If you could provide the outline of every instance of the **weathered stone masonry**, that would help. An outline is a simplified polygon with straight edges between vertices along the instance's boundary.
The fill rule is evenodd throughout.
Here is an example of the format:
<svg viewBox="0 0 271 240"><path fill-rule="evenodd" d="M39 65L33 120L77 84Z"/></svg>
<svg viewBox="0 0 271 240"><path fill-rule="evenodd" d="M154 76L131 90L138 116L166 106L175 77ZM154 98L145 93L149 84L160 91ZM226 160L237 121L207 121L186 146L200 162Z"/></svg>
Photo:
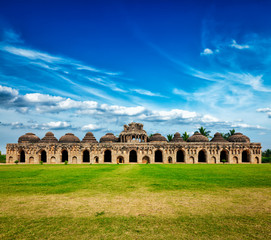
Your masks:
<svg viewBox="0 0 271 240"><path fill-rule="evenodd" d="M224 158L227 163L235 164L240 163L261 163L261 143L251 143L248 137L240 133L237 133L230 137L227 142L220 133L216 133L213 139L210 141L204 136L197 132L186 141L182 139L179 133L176 133L172 141L168 142L165 137L158 133L149 138L147 134L143 128L143 124L137 123L130 123L128 126L124 124L124 131L121 132L118 138L111 133L108 133L100 139L99 144L91 132L87 133L82 141L71 133L64 135L58 141L51 132L46 133L45 137L40 140L34 133L28 133L20 137L17 144L7 144L7 163L14 163L17 159L20 163L37 164L41 161L52 164L55 163L62 163L66 161L71 164L94 163L92 164L105 163L186 163L190 164L197 163L221 163Z"/></svg>

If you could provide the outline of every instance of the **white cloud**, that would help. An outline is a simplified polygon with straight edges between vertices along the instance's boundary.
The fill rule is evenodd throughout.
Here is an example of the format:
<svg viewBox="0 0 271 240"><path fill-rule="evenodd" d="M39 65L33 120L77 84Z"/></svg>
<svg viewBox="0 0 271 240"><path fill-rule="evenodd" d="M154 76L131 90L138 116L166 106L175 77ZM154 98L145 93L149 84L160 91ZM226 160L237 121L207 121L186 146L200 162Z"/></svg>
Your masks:
<svg viewBox="0 0 271 240"><path fill-rule="evenodd" d="M158 93L154 93L150 91L142 89L131 89L131 91L133 91L139 94L149 96L163 97L165 96L162 96L162 95Z"/></svg>
<svg viewBox="0 0 271 240"><path fill-rule="evenodd" d="M248 45L243 45L237 44L236 40L232 40L232 44L230 46L234 48L242 50L243 49L247 49L251 47Z"/></svg>
<svg viewBox="0 0 271 240"><path fill-rule="evenodd" d="M201 55L212 55L213 53L213 51L211 49L207 48L206 47L202 53L201 51Z"/></svg>
<svg viewBox="0 0 271 240"><path fill-rule="evenodd" d="M81 128L83 131L88 130L93 130L91 131L96 130L101 128L97 125L93 124L87 124L89 125L85 125Z"/></svg>

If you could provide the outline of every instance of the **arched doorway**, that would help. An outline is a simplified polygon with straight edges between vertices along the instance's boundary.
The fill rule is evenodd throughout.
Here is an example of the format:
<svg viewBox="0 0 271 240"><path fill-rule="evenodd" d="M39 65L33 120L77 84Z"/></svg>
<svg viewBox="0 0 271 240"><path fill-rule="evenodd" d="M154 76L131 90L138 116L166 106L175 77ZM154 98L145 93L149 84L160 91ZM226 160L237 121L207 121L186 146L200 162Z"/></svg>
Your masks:
<svg viewBox="0 0 271 240"><path fill-rule="evenodd" d="M95 161L95 163L99 163L99 157L96 156L94 159Z"/></svg>
<svg viewBox="0 0 271 240"><path fill-rule="evenodd" d="M204 150L201 150L198 155L198 162L202 163L206 162L206 154Z"/></svg>
<svg viewBox="0 0 271 240"><path fill-rule="evenodd" d="M131 150L133 151L130 151L129 158L129 162L137 162L137 152L135 150Z"/></svg>
<svg viewBox="0 0 271 240"><path fill-rule="evenodd" d="M150 160L148 156L144 156L142 160L142 163L145 164L150 163Z"/></svg>
<svg viewBox="0 0 271 240"><path fill-rule="evenodd" d="M248 151L246 150L242 152L242 162L246 163L250 162L249 155Z"/></svg>
<svg viewBox="0 0 271 240"><path fill-rule="evenodd" d="M220 162L224 162L221 160L226 160L224 161L228 162L228 152L226 150L222 150L220 153Z"/></svg>
<svg viewBox="0 0 271 240"><path fill-rule="evenodd" d="M160 150L156 150L158 151L155 151L155 162L163 162L162 152Z"/></svg>
<svg viewBox="0 0 271 240"><path fill-rule="evenodd" d="M41 161L45 163L46 161L47 163L47 155L45 150L44 149L41 153Z"/></svg>
<svg viewBox="0 0 271 240"><path fill-rule="evenodd" d="M90 162L90 155L88 150L84 150L83 153L83 162L88 163Z"/></svg>
<svg viewBox="0 0 271 240"><path fill-rule="evenodd" d="M172 163L172 157L168 157L168 163Z"/></svg>
<svg viewBox="0 0 271 240"><path fill-rule="evenodd" d="M112 161L111 152L110 150L106 150L104 154L104 162L111 162Z"/></svg>
<svg viewBox="0 0 271 240"><path fill-rule="evenodd" d="M117 159L117 163L119 164L120 163L124 163L124 158L121 156L120 155Z"/></svg>
<svg viewBox="0 0 271 240"><path fill-rule="evenodd" d="M257 157L255 157L255 163L259 164L259 158Z"/></svg>
<svg viewBox="0 0 271 240"><path fill-rule="evenodd" d="M178 150L177 153L177 157L176 161L179 162L184 162L184 152L182 150Z"/></svg>
<svg viewBox="0 0 271 240"><path fill-rule="evenodd" d="M25 153L23 149L20 153L20 161L21 163L25 163Z"/></svg>
<svg viewBox="0 0 271 240"><path fill-rule="evenodd" d="M63 150L62 153L62 162L68 161L68 151L67 150Z"/></svg>

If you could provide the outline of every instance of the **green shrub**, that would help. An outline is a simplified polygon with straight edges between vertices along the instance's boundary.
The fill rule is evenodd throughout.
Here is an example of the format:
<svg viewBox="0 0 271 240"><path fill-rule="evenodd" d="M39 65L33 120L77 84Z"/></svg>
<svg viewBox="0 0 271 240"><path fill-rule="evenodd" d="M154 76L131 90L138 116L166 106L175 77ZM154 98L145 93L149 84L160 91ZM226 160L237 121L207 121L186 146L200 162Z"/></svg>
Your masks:
<svg viewBox="0 0 271 240"><path fill-rule="evenodd" d="M221 162L223 162L223 164L228 161L226 159L222 159Z"/></svg>
<svg viewBox="0 0 271 240"><path fill-rule="evenodd" d="M262 157L262 163L271 163L271 157Z"/></svg>
<svg viewBox="0 0 271 240"><path fill-rule="evenodd" d="M67 159L66 161L65 159L65 165L69 164L68 163Z"/></svg>
<svg viewBox="0 0 271 240"><path fill-rule="evenodd" d="M6 155L0 155L0 163L6 163Z"/></svg>
<svg viewBox="0 0 271 240"><path fill-rule="evenodd" d="M17 164L20 162L17 160L15 160L14 163Z"/></svg>
<svg viewBox="0 0 271 240"><path fill-rule="evenodd" d="M43 165L43 161L40 161L40 165Z"/></svg>

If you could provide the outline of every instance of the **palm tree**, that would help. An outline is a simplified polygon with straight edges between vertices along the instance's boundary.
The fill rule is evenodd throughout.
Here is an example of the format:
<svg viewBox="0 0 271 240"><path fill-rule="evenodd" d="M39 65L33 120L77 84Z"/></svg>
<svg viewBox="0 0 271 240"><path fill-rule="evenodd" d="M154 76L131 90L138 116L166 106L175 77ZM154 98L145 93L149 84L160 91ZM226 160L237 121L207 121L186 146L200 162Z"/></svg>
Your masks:
<svg viewBox="0 0 271 240"><path fill-rule="evenodd" d="M225 134L223 133L221 133L222 137L227 140L229 140L227 139L235 133L235 129L231 129L233 130L229 130L229 132Z"/></svg>
<svg viewBox="0 0 271 240"><path fill-rule="evenodd" d="M188 136L187 132L184 132L182 135L183 140L186 141L187 141L188 137L189 139L189 134Z"/></svg>
<svg viewBox="0 0 271 240"><path fill-rule="evenodd" d="M205 136L209 138L211 137L210 134L211 131L207 131L206 129L201 126L198 130L199 130L200 133L204 136Z"/></svg>
<svg viewBox="0 0 271 240"><path fill-rule="evenodd" d="M173 134L169 134L168 133L167 138L169 142L172 141L173 137Z"/></svg>

